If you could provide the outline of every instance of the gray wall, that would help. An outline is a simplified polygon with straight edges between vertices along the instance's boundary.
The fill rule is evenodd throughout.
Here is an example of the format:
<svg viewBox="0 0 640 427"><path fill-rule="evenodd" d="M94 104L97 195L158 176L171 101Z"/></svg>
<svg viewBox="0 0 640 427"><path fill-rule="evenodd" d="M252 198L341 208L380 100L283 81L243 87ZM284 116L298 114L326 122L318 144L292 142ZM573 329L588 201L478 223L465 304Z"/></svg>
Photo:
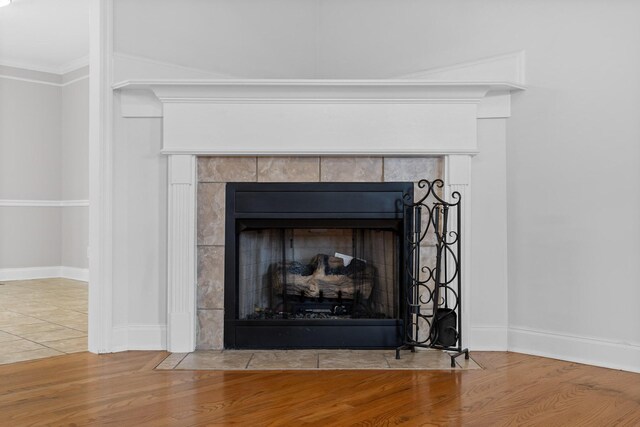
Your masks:
<svg viewBox="0 0 640 427"><path fill-rule="evenodd" d="M0 207L0 269L9 268L25 268L61 266L61 209L56 207Z"/></svg>
<svg viewBox="0 0 640 427"><path fill-rule="evenodd" d="M86 250L88 239L88 207L1 206L10 200L21 204L25 201L40 202L45 201L88 200L88 79L63 84L65 76L0 66L0 269L61 266L87 268ZM87 76L88 70L84 69L83 75Z"/></svg>
<svg viewBox="0 0 640 427"><path fill-rule="evenodd" d="M59 160L60 150L61 114L60 103L62 87L39 83L5 78L0 78L0 199L28 199L58 200L61 194L60 165Z"/></svg>
<svg viewBox="0 0 640 427"><path fill-rule="evenodd" d="M61 87L39 83L5 78L0 78L0 200L59 200L61 187L59 158L61 120L60 107ZM12 207L0 206L0 268L20 268L54 266L61 265L61 253L60 208L36 207Z"/></svg>
<svg viewBox="0 0 640 427"><path fill-rule="evenodd" d="M88 166L89 162L88 151L89 119L88 109L89 99L89 79L84 79L62 86L61 103L61 135L60 154L61 196L62 200L85 200L89 198ZM62 208L61 229L61 261L63 266L82 268L88 268L87 250L88 244L88 207L68 207ZM81 72L85 77L89 70L85 68L71 73L77 78Z"/></svg>

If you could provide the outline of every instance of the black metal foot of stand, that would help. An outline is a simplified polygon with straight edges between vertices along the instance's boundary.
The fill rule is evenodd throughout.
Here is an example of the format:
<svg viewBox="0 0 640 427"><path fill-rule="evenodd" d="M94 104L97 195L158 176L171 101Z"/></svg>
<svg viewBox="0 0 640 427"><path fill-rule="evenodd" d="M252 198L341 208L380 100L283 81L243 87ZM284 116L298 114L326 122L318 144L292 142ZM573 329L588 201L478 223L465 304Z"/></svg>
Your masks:
<svg viewBox="0 0 640 427"><path fill-rule="evenodd" d="M452 352L446 350L446 349L434 347L429 345L414 345L406 344L396 348L396 360L400 360L400 352L403 350L411 350L411 352L416 352L415 348L417 347L435 349L445 351L449 356L451 360L451 367L455 369L455 359L460 356L464 355L465 360L469 360L469 350L466 348L458 351Z"/></svg>
<svg viewBox="0 0 640 427"><path fill-rule="evenodd" d="M467 349L462 349L461 351L453 353L448 353L451 359L451 367L455 369L455 359L460 356L464 354L467 361L470 357L469 356L469 350Z"/></svg>
<svg viewBox="0 0 640 427"><path fill-rule="evenodd" d="M400 358L400 351L405 350L411 350L412 353L415 353L416 350L414 345L410 345L406 344L396 348L396 360L399 360Z"/></svg>

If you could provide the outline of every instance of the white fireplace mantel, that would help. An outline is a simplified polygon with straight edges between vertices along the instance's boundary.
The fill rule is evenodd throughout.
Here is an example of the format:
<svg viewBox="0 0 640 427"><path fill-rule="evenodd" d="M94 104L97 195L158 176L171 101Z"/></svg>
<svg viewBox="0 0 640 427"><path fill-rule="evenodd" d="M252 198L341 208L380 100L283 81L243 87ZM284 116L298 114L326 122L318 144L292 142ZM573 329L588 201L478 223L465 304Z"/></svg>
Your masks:
<svg viewBox="0 0 640 427"><path fill-rule="evenodd" d="M477 153L476 122L478 118L510 116L510 92L523 89L521 84L512 82L434 81L423 79L391 79L387 80L168 80L124 81L113 86L120 94L121 113L125 117L163 117L163 154L260 155L415 155L472 154Z"/></svg>
<svg viewBox="0 0 640 427"><path fill-rule="evenodd" d="M478 119L510 117L510 93L524 89L522 52L453 67L420 73L401 78L382 80L149 80L125 81L111 86L119 99L119 112L124 117L163 117L162 152L169 156L167 261L168 265L167 346L171 352L189 352L195 349L196 317L196 155L235 156L321 155L326 156L412 156L437 155L445 157L447 194L458 190L464 200L470 200L471 157L478 153ZM469 332L468 318L470 299L470 203L464 203L462 212L463 290L463 328Z"/></svg>

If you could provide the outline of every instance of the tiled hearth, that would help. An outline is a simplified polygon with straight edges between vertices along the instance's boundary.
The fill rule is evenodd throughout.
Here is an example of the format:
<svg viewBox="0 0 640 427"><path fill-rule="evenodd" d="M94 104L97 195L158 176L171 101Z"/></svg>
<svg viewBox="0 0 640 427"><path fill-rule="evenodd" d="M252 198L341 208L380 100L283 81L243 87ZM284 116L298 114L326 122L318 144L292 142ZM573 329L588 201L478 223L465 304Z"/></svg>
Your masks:
<svg viewBox="0 0 640 427"><path fill-rule="evenodd" d="M223 349L224 302L225 186L228 182L416 182L422 179L432 180L444 177L444 160L440 157L256 157L199 157L197 168L198 187L197 192L197 258L198 266L197 289L197 331L196 348L202 350ZM425 257L434 252L428 246L434 242L425 242ZM421 193L416 188L416 197Z"/></svg>
<svg viewBox="0 0 640 427"><path fill-rule="evenodd" d="M482 369L473 359L457 358L456 366L452 368L450 357L444 352L437 350L420 350L413 353L403 351L401 359L395 360L395 350L264 350L260 351L250 350L209 350L190 353L172 353L155 369L166 370L176 369L181 370L443 370L450 371L476 369Z"/></svg>

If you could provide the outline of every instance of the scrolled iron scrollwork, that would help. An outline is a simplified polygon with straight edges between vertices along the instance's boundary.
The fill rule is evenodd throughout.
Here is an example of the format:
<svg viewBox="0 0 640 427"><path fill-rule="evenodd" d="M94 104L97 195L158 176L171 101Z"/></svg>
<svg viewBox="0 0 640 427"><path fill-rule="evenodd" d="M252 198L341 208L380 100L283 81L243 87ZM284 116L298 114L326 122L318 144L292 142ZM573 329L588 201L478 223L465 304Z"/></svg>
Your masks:
<svg viewBox="0 0 640 427"><path fill-rule="evenodd" d="M413 350L417 347L434 348L450 351L452 366L455 366L455 358L462 354L468 359L468 350L462 348L461 301L461 205L462 199L459 192L453 191L446 200L444 194L446 188L443 180L439 179L431 181L422 178L415 186L422 191L422 196L415 201L412 194L404 194L402 200L405 216L410 223L405 238L406 244L404 298L403 316L404 320L404 344L395 352L398 359L403 348ZM435 250L435 257L422 258L422 250ZM432 264L424 265L425 259Z"/></svg>

